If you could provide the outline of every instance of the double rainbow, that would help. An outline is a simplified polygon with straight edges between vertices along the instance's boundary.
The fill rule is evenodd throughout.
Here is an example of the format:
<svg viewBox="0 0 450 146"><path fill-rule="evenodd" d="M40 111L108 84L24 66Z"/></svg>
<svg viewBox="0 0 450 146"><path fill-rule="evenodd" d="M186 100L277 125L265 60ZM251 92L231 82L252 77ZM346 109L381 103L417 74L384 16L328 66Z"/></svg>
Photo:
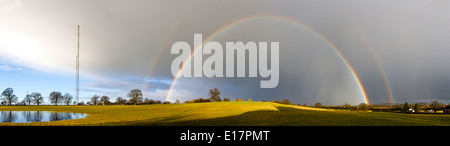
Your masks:
<svg viewBox="0 0 450 146"><path fill-rule="evenodd" d="M204 44L217 36L223 32L241 23L258 19L268 19L287 22L291 23L314 34L316 37L322 40L337 54L341 60L346 66L352 75L359 89L361 96L362 97L364 102L369 105L369 101L366 95L366 93L363 86L362 85L358 76L351 65L349 63L347 59L345 58L337 47L325 37L321 34L312 28L299 21L290 18L274 15L260 15L258 16L253 16L247 17L233 21L233 22L226 25L218 30L213 34L203 41L202 44ZM186 59L177 74L174 78L168 92L166 98L167 102L170 98L177 81L181 74L186 64L191 61L191 59L197 51L200 48L196 48L191 54L191 56Z"/></svg>

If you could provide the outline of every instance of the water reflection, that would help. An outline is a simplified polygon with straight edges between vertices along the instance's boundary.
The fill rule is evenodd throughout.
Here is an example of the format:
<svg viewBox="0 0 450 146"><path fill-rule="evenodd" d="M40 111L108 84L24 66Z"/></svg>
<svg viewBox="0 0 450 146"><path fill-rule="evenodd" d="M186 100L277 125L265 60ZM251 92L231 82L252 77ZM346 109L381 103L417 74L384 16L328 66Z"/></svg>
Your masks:
<svg viewBox="0 0 450 146"><path fill-rule="evenodd" d="M32 122L56 121L84 118L88 115L87 114L81 113L63 113L59 112L39 111L0 111L0 121L3 122L25 123Z"/></svg>

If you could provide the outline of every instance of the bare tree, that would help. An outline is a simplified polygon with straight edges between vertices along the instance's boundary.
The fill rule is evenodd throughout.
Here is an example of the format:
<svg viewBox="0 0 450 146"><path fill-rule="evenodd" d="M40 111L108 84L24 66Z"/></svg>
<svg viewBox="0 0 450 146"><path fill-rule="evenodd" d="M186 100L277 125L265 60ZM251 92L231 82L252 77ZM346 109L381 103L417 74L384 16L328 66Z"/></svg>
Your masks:
<svg viewBox="0 0 450 146"><path fill-rule="evenodd" d="M111 102L109 100L111 99L107 96L102 96L100 100L100 104L101 102L103 105L107 105Z"/></svg>
<svg viewBox="0 0 450 146"><path fill-rule="evenodd" d="M27 103L29 104L27 105L31 105L32 99L31 95L27 94L24 99L24 102Z"/></svg>
<svg viewBox="0 0 450 146"><path fill-rule="evenodd" d="M441 104L438 100L434 101L431 101L430 107L434 112L435 114L436 112L439 108L440 108Z"/></svg>
<svg viewBox="0 0 450 146"><path fill-rule="evenodd" d="M62 95L60 92L54 92L56 91L52 92L51 93L49 97L50 101L50 103L57 105L57 104L62 102L64 97Z"/></svg>
<svg viewBox="0 0 450 146"><path fill-rule="evenodd" d="M116 100L116 104L123 105L125 105L127 101L125 101L127 100L121 97L117 97Z"/></svg>
<svg viewBox="0 0 450 146"><path fill-rule="evenodd" d="M209 100L214 102L215 101L221 101L220 96L218 96L222 93L216 88L212 88L214 89L209 89L209 93L208 95L210 96Z"/></svg>
<svg viewBox="0 0 450 146"><path fill-rule="evenodd" d="M71 94L67 93L65 94L64 94L63 98L63 102L67 105L69 105L71 102L73 98L73 96Z"/></svg>
<svg viewBox="0 0 450 146"><path fill-rule="evenodd" d="M91 98L90 102L91 100L91 104L96 105L99 103L99 98L101 98L97 95L95 95L92 97Z"/></svg>
<svg viewBox="0 0 450 146"><path fill-rule="evenodd" d="M12 103L17 102L18 98L13 92L13 89L12 88L8 88L4 90L2 94L2 96L4 96L3 100L9 104L10 105L12 105Z"/></svg>
<svg viewBox="0 0 450 146"><path fill-rule="evenodd" d="M44 102L44 98L40 95L42 94L38 92L34 92L31 94L32 100L33 103L38 105L38 106L42 103Z"/></svg>
<svg viewBox="0 0 450 146"><path fill-rule="evenodd" d="M141 103L143 99L143 95L141 90L139 89L134 89L130 91L127 96L129 96L127 97L131 99L128 101L132 104L136 104L134 105Z"/></svg>

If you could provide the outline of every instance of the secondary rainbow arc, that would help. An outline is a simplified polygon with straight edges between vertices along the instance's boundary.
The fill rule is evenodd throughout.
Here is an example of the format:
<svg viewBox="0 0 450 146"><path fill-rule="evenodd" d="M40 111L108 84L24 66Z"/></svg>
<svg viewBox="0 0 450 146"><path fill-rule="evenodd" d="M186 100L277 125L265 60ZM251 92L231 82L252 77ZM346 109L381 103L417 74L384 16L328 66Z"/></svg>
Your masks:
<svg viewBox="0 0 450 146"><path fill-rule="evenodd" d="M383 79L384 84L387 92L388 92L389 102L390 100L391 104L395 103L395 98L391 85L390 81L386 73L382 64L381 64L379 59L375 52L373 47L367 38L361 30L356 26L354 26L358 35L366 46L375 62L380 73Z"/></svg>

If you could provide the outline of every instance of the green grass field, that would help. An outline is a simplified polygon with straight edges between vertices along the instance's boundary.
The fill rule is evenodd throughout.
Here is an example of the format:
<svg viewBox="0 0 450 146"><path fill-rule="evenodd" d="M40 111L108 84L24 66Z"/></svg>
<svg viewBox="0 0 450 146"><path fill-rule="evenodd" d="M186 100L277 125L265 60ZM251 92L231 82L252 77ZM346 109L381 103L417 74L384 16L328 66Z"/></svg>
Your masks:
<svg viewBox="0 0 450 146"><path fill-rule="evenodd" d="M139 105L117 106L0 106L0 111L50 111L61 112L84 113L88 114L87 118L70 120L46 122L22 123L0 123L0 126L135 126L235 126L367 126L408 126L410 125L437 126L441 125L446 126L450 125L450 115L442 114L403 114L399 113L367 112L343 111L319 109L299 106L277 104L269 102L218 102L214 103L179 104L163 105Z"/></svg>

